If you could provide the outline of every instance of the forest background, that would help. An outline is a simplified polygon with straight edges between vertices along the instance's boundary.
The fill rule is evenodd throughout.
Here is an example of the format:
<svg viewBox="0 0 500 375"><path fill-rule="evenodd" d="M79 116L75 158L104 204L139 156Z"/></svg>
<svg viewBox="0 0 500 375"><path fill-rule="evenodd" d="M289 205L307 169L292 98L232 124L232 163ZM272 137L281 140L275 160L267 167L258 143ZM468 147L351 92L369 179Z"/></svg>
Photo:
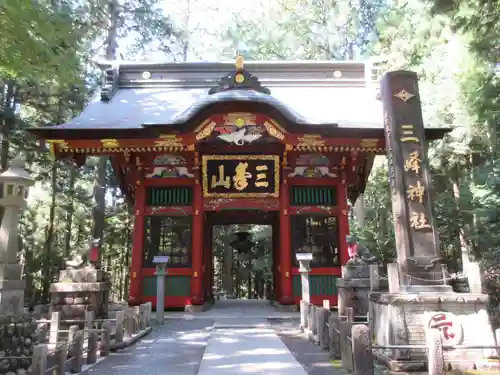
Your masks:
<svg viewBox="0 0 500 375"><path fill-rule="evenodd" d="M149 59L173 61L233 60L237 50L247 60L337 60L368 59L374 62L379 74L393 69L409 69L418 72L425 122L428 126L451 127L455 129L445 140L432 143L429 147L432 168L435 211L443 255L451 272L459 272L466 261L479 260L485 269L486 287L496 305L500 296L497 279L500 256L500 98L500 0L428 0L254 0L245 2L234 0L3 0L0 4L0 122L0 166L3 170L14 155L23 154L36 183L21 223L21 259L27 284L27 299L38 302L47 301L49 287L63 263L73 253L87 248L89 235L103 240L104 265L113 275L113 297L118 300L126 299L133 219L113 178L107 158L89 158L83 169L52 160L47 147L29 136L24 129L50 123L62 123L78 113L99 86L101 75L96 63L100 59ZM352 227L368 248L386 262L394 258L394 236L386 165L383 156L373 169L364 198L364 222L361 228Z"/></svg>

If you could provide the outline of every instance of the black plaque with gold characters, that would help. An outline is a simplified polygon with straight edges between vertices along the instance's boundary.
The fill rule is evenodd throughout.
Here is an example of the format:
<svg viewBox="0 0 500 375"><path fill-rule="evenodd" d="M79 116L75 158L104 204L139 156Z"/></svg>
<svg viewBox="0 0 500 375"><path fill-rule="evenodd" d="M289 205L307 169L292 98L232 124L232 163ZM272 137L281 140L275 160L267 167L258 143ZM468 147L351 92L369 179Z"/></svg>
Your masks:
<svg viewBox="0 0 500 375"><path fill-rule="evenodd" d="M389 174L392 198L396 243L398 262L407 272L403 282L407 285L414 285L433 284L435 279L440 278L438 263L440 262L438 237L434 224L431 199L429 192L430 180L426 144L418 85L417 73L406 71L388 72L382 79L381 89L382 99L384 106L384 116Z"/></svg>
<svg viewBox="0 0 500 375"><path fill-rule="evenodd" d="M280 169L279 156L275 155L203 155L202 158L203 193L204 197L253 198L278 197L279 193Z"/></svg>

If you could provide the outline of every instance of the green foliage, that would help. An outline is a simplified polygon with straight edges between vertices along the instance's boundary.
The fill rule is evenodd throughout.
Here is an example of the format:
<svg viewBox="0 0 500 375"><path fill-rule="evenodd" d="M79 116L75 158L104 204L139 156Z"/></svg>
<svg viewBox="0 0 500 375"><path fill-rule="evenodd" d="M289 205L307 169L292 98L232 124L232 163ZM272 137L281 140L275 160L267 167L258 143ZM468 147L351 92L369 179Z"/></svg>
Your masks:
<svg viewBox="0 0 500 375"><path fill-rule="evenodd" d="M365 55L374 36L375 22L385 4L384 0L360 1L336 1L322 0L318 1L302 0L279 0L272 2L262 3L260 7L242 17L238 14L222 33L221 37L226 44L222 51L223 55L234 55L235 51L239 50L242 56L253 60L288 59L329 60L334 59L341 60L358 58Z"/></svg>

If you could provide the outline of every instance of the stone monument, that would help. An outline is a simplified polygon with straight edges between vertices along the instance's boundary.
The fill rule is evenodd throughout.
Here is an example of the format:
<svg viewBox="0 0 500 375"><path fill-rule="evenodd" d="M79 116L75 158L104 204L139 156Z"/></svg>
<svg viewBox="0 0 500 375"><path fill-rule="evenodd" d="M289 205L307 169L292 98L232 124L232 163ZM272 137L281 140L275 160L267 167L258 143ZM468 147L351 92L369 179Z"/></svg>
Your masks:
<svg viewBox="0 0 500 375"><path fill-rule="evenodd" d="M51 284L50 290L51 294L51 312L57 311L61 312L61 319L79 319L85 317L85 311L93 311L95 317L107 317L108 309L108 296L110 288L109 276L100 268L99 255L99 240L91 238L89 241L89 249L82 254L76 254L74 258L66 262L66 269L60 271L59 278L59 282Z"/></svg>
<svg viewBox="0 0 500 375"><path fill-rule="evenodd" d="M470 369L480 367L485 358L497 353L491 347L497 345L487 313L488 296L481 294L480 280L478 268L474 274L468 274L472 293L455 293L446 283L447 275L441 260L438 238L433 217L430 191L430 179L425 138L417 78L416 73L404 71L389 72L382 79L381 94L384 107L384 122L396 242L397 263L387 265L389 292L371 292L370 297L370 308L374 313L372 325L375 346L393 346L385 350L378 349L377 355L394 371L427 371L426 349L395 348L399 345L425 345L428 328L437 328L440 332L444 349L445 366L454 369ZM484 348L479 349L457 350L454 346L467 345Z"/></svg>
<svg viewBox="0 0 500 375"><path fill-rule="evenodd" d="M25 281L21 279L21 266L18 262L17 256L19 249L18 227L21 210L26 207L26 201L28 194L28 188L34 184L33 180L24 168L24 161L19 157L12 160L7 170L0 174L0 182L2 186L3 195L0 199L0 205L4 207L4 213L0 229L0 315L11 314L19 315L23 312Z"/></svg>

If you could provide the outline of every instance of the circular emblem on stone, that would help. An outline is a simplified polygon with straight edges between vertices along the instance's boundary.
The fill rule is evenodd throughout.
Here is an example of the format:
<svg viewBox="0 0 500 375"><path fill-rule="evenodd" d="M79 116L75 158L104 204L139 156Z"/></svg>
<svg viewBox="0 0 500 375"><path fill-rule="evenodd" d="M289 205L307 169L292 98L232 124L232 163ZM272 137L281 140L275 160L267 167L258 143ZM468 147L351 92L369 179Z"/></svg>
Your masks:
<svg viewBox="0 0 500 375"><path fill-rule="evenodd" d="M430 312L430 318L427 324L427 328L438 329L441 334L443 345L443 347L460 345L464 339L463 327L458 317L452 313L448 312Z"/></svg>

